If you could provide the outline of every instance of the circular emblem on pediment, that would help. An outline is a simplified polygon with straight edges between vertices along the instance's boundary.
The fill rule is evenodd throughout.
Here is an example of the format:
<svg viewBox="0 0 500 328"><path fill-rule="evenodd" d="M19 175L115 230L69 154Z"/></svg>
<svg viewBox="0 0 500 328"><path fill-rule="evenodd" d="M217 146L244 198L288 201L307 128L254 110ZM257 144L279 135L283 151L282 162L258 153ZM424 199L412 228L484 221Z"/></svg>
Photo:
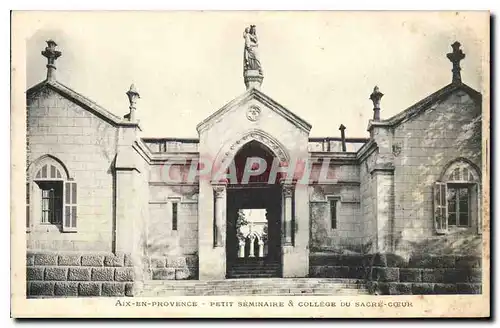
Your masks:
<svg viewBox="0 0 500 328"><path fill-rule="evenodd" d="M260 108L256 106L250 106L246 113L246 117L249 118L247 119L254 122L258 120L260 116L261 112Z"/></svg>

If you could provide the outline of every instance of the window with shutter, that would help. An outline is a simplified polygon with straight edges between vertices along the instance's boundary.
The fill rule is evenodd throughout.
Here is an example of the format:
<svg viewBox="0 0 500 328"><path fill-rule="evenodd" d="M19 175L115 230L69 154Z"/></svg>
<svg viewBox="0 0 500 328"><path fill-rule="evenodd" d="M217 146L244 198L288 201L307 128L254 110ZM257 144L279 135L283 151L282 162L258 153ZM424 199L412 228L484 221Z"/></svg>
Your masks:
<svg viewBox="0 0 500 328"><path fill-rule="evenodd" d="M447 195L448 217L448 226L466 227L470 227L470 197L469 186L464 185L449 184L447 187Z"/></svg>
<svg viewBox="0 0 500 328"><path fill-rule="evenodd" d="M33 166L33 170L28 175L30 178L26 185L26 229L35 228L41 225L47 226L54 225L62 232L75 232L77 228L77 186L76 182L72 180L64 164L58 159L50 155L44 155L34 162L38 164ZM44 226L44 230L49 228Z"/></svg>
<svg viewBox="0 0 500 328"><path fill-rule="evenodd" d="M442 233L453 230L461 230L471 228L476 228L480 233L481 229L480 212L481 210L479 201L480 197L480 173L478 168L471 162L463 157L448 164L445 170L441 175L441 181L436 183L434 187L434 212L436 231ZM446 219L442 221L443 215Z"/></svg>
<svg viewBox="0 0 500 328"><path fill-rule="evenodd" d="M443 234L447 232L448 228L448 222L447 203L446 199L447 193L447 188L446 183L440 182L436 182L434 185L434 220L436 232L439 234Z"/></svg>
<svg viewBox="0 0 500 328"><path fill-rule="evenodd" d="M65 232L77 232L77 183L73 181L69 181L65 183L65 186L64 213L63 230Z"/></svg>
<svg viewBox="0 0 500 328"><path fill-rule="evenodd" d="M38 186L41 193L41 213L40 224L46 224L61 225L62 221L62 211L63 181L45 180L35 182Z"/></svg>

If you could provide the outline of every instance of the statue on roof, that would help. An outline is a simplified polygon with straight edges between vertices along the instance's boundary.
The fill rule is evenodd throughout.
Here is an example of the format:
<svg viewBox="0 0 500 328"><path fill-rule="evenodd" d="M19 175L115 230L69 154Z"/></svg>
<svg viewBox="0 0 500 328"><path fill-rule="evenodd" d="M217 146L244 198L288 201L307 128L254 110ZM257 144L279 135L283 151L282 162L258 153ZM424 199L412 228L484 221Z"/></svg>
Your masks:
<svg viewBox="0 0 500 328"><path fill-rule="evenodd" d="M258 52L258 38L256 34L256 30L255 25L249 25L251 26L246 28L243 36L245 40L244 53L244 71L251 70L257 70L261 76L262 74L262 68L259 57Z"/></svg>

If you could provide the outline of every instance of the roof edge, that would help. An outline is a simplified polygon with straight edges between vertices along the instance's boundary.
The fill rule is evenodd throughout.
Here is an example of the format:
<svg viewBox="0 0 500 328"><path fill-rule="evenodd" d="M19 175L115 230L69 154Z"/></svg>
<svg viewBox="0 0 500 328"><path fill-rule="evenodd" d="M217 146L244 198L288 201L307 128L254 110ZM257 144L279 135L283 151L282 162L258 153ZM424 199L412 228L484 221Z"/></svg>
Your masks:
<svg viewBox="0 0 500 328"><path fill-rule="evenodd" d="M26 93L27 95L45 86L49 87L58 92L72 101L89 110L94 114L107 121L113 125L123 127L134 127L139 128L142 132L139 122L132 122L126 121L99 105L93 101L61 83L57 81L45 80L27 89Z"/></svg>
<svg viewBox="0 0 500 328"><path fill-rule="evenodd" d="M218 116L225 110L229 108L233 105L239 102L244 100L250 95L253 88L247 90L243 93L235 98L231 100L219 109L207 117L206 118L196 125L196 129L198 133L199 133L204 130L210 121L211 121Z"/></svg>
<svg viewBox="0 0 500 328"><path fill-rule="evenodd" d="M253 95L255 95L257 99L267 104L271 107L275 109L287 119L292 122L296 122L298 127L309 133L312 127L312 125L294 113L287 109L282 105L277 102L269 96L259 90L254 88L250 88L239 96L230 101L225 105L215 112L206 118L196 126L196 129L199 133L205 129L209 123L209 122L218 117L230 109L236 104L240 102L244 101L249 98Z"/></svg>
<svg viewBox="0 0 500 328"><path fill-rule="evenodd" d="M370 131L374 127L395 127L399 125L404 121L417 115L427 108L432 104L454 92L461 89L470 94L469 95L478 100L482 100L482 94L478 91L474 89L462 82L458 83L451 83L426 97L390 118L379 121L368 120L369 122L367 130Z"/></svg>

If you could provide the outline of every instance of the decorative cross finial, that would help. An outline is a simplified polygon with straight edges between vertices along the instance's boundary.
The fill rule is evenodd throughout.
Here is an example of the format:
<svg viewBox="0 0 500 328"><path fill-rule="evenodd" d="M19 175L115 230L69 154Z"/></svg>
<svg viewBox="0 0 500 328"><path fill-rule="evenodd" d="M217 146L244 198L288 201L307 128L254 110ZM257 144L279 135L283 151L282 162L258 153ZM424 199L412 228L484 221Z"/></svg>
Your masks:
<svg viewBox="0 0 500 328"><path fill-rule="evenodd" d="M452 71L453 75L452 79L452 83L461 83L461 72L460 61L464 59L465 55L461 49L460 50L461 44L457 41L455 41L451 46L453 50L452 52L447 54L447 58L451 61L453 66Z"/></svg>
<svg viewBox="0 0 500 328"><path fill-rule="evenodd" d="M375 86L373 91L369 99L371 99L373 103L374 109L373 107L374 113L373 120L375 121L379 121L380 119L380 101L384 94L380 92L378 86Z"/></svg>
<svg viewBox="0 0 500 328"><path fill-rule="evenodd" d="M54 41L50 39L46 41L47 45L47 46L44 51L41 52L42 55L47 58L48 62L46 66L47 68L47 80L55 80L55 69L56 71L55 61L62 55L61 51L56 50L57 45L55 41Z"/></svg>
<svg viewBox="0 0 500 328"><path fill-rule="evenodd" d="M130 111L129 114L125 115L125 119L126 118L130 121L135 121L135 112L136 108L135 106L137 101L140 97L140 96L134 84L132 84L126 94L128 96L129 102L129 107Z"/></svg>

